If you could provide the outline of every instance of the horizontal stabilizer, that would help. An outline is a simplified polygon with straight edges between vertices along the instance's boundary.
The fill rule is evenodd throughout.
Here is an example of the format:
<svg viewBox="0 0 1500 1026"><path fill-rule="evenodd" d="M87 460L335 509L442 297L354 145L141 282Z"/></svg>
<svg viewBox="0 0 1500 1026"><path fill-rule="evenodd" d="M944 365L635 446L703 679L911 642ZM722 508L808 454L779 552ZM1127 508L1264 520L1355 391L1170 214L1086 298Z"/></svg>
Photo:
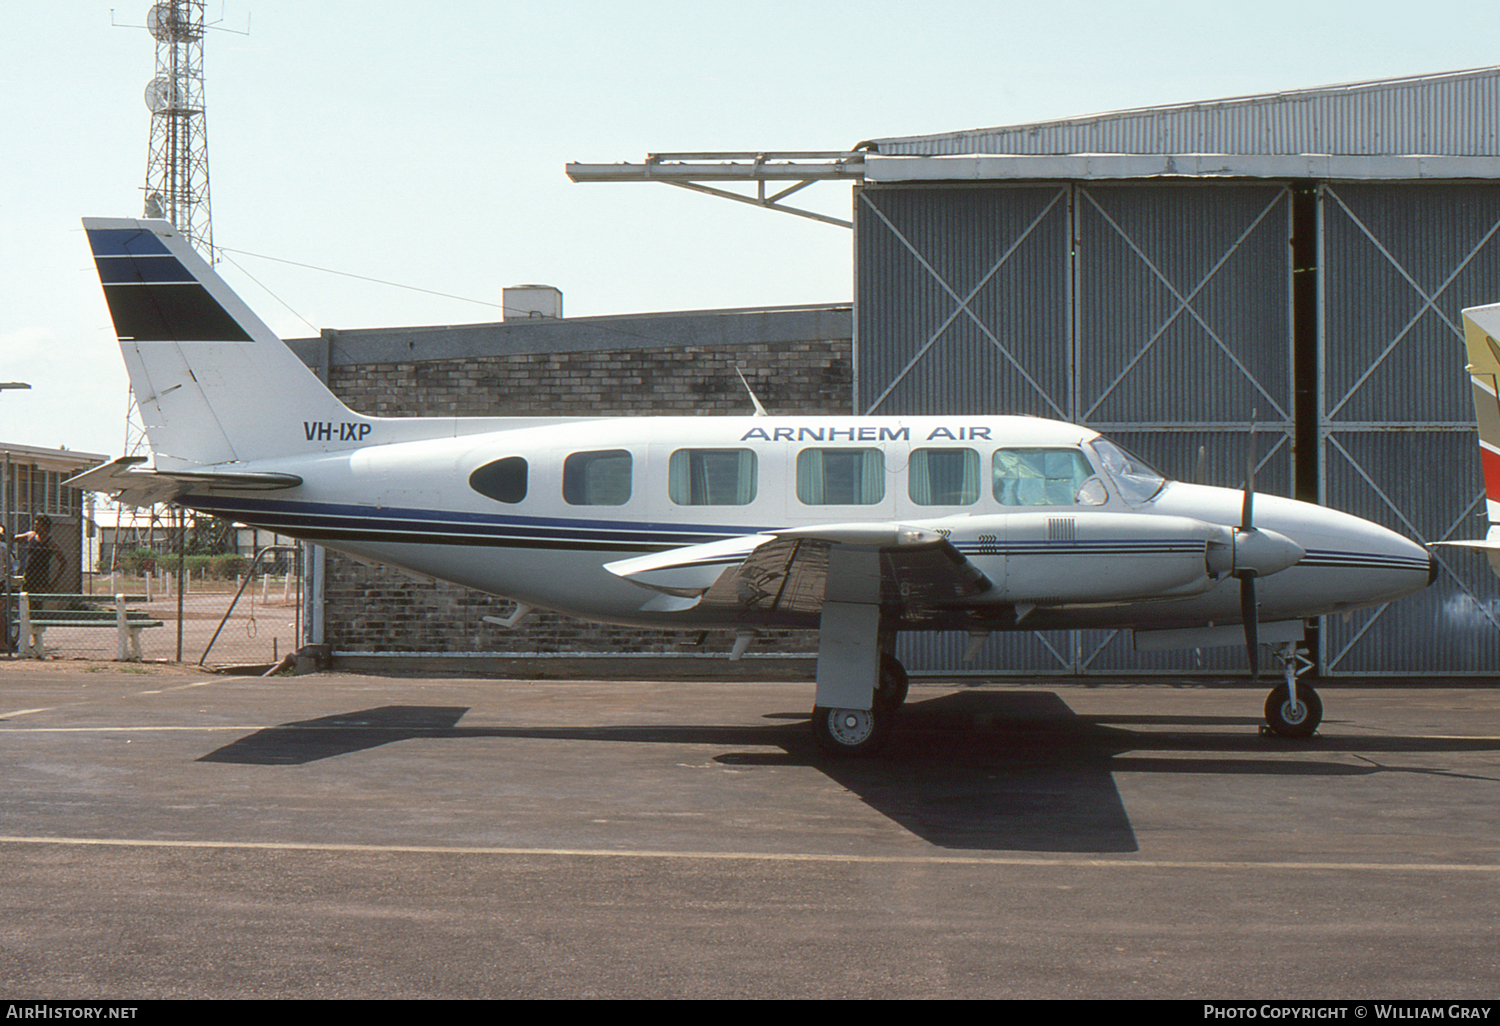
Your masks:
<svg viewBox="0 0 1500 1026"><path fill-rule="evenodd" d="M126 506L147 506L172 500L184 494L212 489L242 491L276 490L297 487L303 483L302 478L293 474L270 472L163 471L137 468L146 458L137 456L121 458L71 478L64 484L82 490L109 493Z"/></svg>
<svg viewBox="0 0 1500 1026"><path fill-rule="evenodd" d="M1496 574L1500 576L1500 525L1490 526L1486 538L1442 541L1429 543L1429 547L1445 547L1462 548L1483 553Z"/></svg>

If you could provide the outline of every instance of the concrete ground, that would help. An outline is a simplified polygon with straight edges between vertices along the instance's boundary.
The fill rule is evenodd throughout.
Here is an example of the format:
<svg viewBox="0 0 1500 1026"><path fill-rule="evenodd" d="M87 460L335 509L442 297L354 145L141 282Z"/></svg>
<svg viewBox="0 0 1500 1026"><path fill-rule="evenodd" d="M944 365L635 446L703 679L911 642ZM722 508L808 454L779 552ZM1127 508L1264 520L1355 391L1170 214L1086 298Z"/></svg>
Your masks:
<svg viewBox="0 0 1500 1026"><path fill-rule="evenodd" d="M345 675L238 679L175 666L0 663L0 991L12 1000L255 997L1136 997L1209 999L1494 1000L1500 988L1500 694L1489 681L1320 686L1328 714L1319 737L1294 743L1257 734L1265 688L1203 680L1016 684L916 683L889 750L876 760L831 763L816 752L807 723L808 682L498 681Z"/></svg>

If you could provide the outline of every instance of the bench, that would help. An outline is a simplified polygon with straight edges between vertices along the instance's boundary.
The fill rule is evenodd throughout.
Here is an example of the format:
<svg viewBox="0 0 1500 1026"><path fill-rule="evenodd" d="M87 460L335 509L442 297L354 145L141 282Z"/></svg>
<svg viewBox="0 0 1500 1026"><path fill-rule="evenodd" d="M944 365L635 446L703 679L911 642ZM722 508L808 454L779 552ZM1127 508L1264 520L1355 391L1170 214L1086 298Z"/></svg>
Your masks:
<svg viewBox="0 0 1500 1026"><path fill-rule="evenodd" d="M99 601L110 601L108 597L77 594L20 592L17 596L17 614L19 653L24 658L45 658L44 633L50 627L114 628L118 633L117 659L121 661L142 661L140 632L147 628L164 626L163 621L152 618L149 613L127 609L127 603L147 601L143 595L115 595L110 606L101 605ZM54 604L61 608L46 608ZM39 606L32 609L33 601Z"/></svg>

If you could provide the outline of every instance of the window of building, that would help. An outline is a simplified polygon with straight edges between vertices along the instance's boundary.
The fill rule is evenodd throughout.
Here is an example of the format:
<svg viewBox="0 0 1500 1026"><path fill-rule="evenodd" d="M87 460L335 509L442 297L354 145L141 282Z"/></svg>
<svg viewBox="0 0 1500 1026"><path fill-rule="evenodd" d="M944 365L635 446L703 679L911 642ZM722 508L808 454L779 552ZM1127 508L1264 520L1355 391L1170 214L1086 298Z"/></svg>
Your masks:
<svg viewBox="0 0 1500 1026"><path fill-rule="evenodd" d="M879 449L842 448L838 449L806 449L799 452L797 462L797 494L801 502L810 505L868 505L882 502L885 492L885 472L883 451Z"/></svg>
<svg viewBox="0 0 1500 1026"><path fill-rule="evenodd" d="M1084 488L1094 475L1090 464L1078 450L1073 448L998 449L993 455L993 491L997 501L1006 506L1030 506L1088 504L1101 504L1106 498L1102 488Z"/></svg>
<svg viewBox="0 0 1500 1026"><path fill-rule="evenodd" d="M748 449L683 449L672 452L669 461L669 498L677 505L746 505L754 500L757 492L757 463L755 451Z"/></svg>
<svg viewBox="0 0 1500 1026"><path fill-rule="evenodd" d="M630 500L632 488L632 457L630 452L617 449L574 453L565 458L563 474L563 497L570 505L622 505Z"/></svg>
<svg viewBox="0 0 1500 1026"><path fill-rule="evenodd" d="M978 451L964 448L924 448L911 451L908 473L908 489L910 498L918 505L931 506L968 505L977 501L980 490L980 460Z"/></svg>
<svg viewBox="0 0 1500 1026"><path fill-rule="evenodd" d="M519 457L507 457L486 464L475 470L469 477L469 486L480 494L497 501L512 504L518 503L525 499L528 487L528 465L526 459Z"/></svg>

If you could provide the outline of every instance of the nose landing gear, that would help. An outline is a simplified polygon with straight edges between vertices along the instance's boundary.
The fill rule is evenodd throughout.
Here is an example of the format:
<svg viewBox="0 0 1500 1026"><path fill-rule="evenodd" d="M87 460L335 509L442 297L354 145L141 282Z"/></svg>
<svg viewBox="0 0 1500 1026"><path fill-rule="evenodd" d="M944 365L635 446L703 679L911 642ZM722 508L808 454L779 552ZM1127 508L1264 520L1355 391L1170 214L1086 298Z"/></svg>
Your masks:
<svg viewBox="0 0 1500 1026"><path fill-rule="evenodd" d="M1281 664L1285 681L1270 691L1264 709L1266 725L1263 729L1278 736L1290 738L1309 738L1321 723L1323 711L1320 697L1312 686L1298 681L1297 677L1312 667L1312 662L1298 650L1295 642L1283 642L1274 647L1274 654Z"/></svg>

